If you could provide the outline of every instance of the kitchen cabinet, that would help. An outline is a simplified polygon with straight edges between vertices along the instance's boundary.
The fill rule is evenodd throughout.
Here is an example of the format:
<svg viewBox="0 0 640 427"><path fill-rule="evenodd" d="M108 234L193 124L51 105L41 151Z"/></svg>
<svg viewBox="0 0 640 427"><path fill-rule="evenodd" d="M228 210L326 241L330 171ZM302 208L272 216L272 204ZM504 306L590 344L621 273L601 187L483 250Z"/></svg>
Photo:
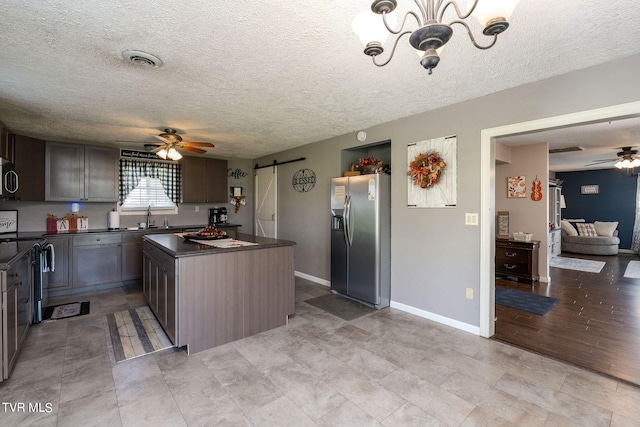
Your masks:
<svg viewBox="0 0 640 427"><path fill-rule="evenodd" d="M0 380L7 379L14 366L29 329L32 317L32 297L31 293L32 285L30 279L30 252L25 252L21 257L11 263L8 269L0 272L1 299L2 307L1 319L2 365L2 372L0 376Z"/></svg>
<svg viewBox="0 0 640 427"><path fill-rule="evenodd" d="M182 181L183 203L225 203L228 201L229 191L227 184L227 161L225 160L200 157L187 156L182 159Z"/></svg>
<svg viewBox="0 0 640 427"><path fill-rule="evenodd" d="M19 179L19 185L18 189L14 194L16 200L25 201L45 201L45 141L19 135L15 135L15 154L14 167Z"/></svg>
<svg viewBox="0 0 640 427"><path fill-rule="evenodd" d="M177 301L176 294L176 262L174 258L156 248L149 246L145 246L143 258L144 266L143 292L146 299L171 341L175 344L176 320Z"/></svg>
<svg viewBox="0 0 640 427"><path fill-rule="evenodd" d="M496 257L495 262L495 275L518 280L522 279L532 284L539 279L538 268L538 261L540 241L535 241L525 242L503 239L496 239L495 248Z"/></svg>
<svg viewBox="0 0 640 427"><path fill-rule="evenodd" d="M144 246L145 268L143 281L145 298L174 344L179 347L187 346L187 353L194 353L281 326L286 324L288 316L294 313L295 307L293 242L263 238L242 234L238 238L257 244L240 248L223 249L186 242L178 236L166 234L146 235Z"/></svg>
<svg viewBox="0 0 640 427"><path fill-rule="evenodd" d="M0 122L0 157L13 163L14 161L14 146L15 148L14 139L14 135Z"/></svg>
<svg viewBox="0 0 640 427"><path fill-rule="evenodd" d="M118 163L119 153L118 149L47 141L46 145L45 164L45 200L50 201L80 201L113 202L118 201Z"/></svg>
<svg viewBox="0 0 640 427"><path fill-rule="evenodd" d="M122 281L124 282L138 280L142 279L143 275L143 238L145 234L164 233L169 233L173 232L166 229L150 229L152 230L135 231L127 232L122 234Z"/></svg>
<svg viewBox="0 0 640 427"><path fill-rule="evenodd" d="M70 288L71 248L71 242L72 236L47 236L47 241L53 245L55 254L55 269L53 272L47 273L48 277L47 292Z"/></svg>
<svg viewBox="0 0 640 427"><path fill-rule="evenodd" d="M100 284L120 282L122 269L122 251L121 247L122 239L121 233L91 233L84 235L76 235L72 237L72 287L75 288Z"/></svg>

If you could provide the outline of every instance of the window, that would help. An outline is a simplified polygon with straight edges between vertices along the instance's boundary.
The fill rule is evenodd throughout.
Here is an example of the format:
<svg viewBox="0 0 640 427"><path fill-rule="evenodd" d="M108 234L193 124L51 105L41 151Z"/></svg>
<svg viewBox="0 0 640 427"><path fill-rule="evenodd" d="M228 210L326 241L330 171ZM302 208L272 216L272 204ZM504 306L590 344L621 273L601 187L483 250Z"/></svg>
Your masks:
<svg viewBox="0 0 640 427"><path fill-rule="evenodd" d="M120 211L124 212L137 211L146 211L149 206L155 211L162 210L177 211L177 203L181 202L181 169L180 164L174 163L134 159L120 159Z"/></svg>

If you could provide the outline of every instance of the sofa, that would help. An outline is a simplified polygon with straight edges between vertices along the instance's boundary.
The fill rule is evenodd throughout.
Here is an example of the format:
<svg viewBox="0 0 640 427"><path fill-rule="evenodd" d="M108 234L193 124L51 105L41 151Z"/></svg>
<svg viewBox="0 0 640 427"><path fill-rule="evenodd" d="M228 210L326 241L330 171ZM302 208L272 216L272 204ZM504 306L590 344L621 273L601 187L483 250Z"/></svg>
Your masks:
<svg viewBox="0 0 640 427"><path fill-rule="evenodd" d="M620 241L617 228L618 222L603 222L595 221L593 224L584 222L584 220L561 220L561 247L563 252L568 252L593 255L618 255Z"/></svg>

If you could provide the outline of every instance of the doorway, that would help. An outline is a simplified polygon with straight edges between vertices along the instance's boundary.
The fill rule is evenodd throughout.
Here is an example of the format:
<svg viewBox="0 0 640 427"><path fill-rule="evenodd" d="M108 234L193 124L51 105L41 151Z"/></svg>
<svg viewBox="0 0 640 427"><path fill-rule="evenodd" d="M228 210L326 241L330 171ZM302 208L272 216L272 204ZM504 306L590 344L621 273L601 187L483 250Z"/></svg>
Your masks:
<svg viewBox="0 0 640 427"><path fill-rule="evenodd" d="M262 237L277 238L277 166L270 166L265 168L255 169L255 202L254 225L255 235Z"/></svg>
<svg viewBox="0 0 640 427"><path fill-rule="evenodd" d="M612 120L640 115L640 101L576 113L481 130L481 167L480 246L480 335L487 338L493 336L495 332L495 247L494 243L495 227L495 138L515 134L562 127L604 120Z"/></svg>

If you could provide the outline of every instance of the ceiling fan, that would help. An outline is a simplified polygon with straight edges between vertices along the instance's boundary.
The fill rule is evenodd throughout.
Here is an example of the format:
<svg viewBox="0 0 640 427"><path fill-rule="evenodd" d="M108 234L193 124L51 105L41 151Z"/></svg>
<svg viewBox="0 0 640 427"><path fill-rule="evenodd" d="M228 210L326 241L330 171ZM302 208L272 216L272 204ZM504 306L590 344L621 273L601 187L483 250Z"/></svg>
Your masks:
<svg viewBox="0 0 640 427"><path fill-rule="evenodd" d="M601 160L598 160L593 163L586 165L587 166L597 165L599 164L617 161L614 166L620 169L627 169L634 168L640 166L640 158L637 157L638 150L633 150L632 147L620 147L621 151L617 153L617 158Z"/></svg>
<svg viewBox="0 0 640 427"><path fill-rule="evenodd" d="M166 128L163 133L153 136L159 139L163 143L149 143L145 144L145 149L155 153L160 157L164 159L178 160L182 158L182 155L177 150L182 150L202 154L206 153L206 150L196 147L204 147L213 148L214 144L206 142L193 142L183 141L182 137L178 134L176 130L171 128Z"/></svg>

